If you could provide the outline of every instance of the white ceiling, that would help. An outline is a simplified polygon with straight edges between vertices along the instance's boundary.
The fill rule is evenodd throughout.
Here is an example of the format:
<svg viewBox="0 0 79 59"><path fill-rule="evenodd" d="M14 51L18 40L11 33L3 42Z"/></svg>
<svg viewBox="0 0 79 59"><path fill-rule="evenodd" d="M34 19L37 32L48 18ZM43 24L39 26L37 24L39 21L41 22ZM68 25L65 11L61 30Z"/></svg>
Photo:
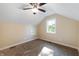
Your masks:
<svg viewBox="0 0 79 59"><path fill-rule="evenodd" d="M49 3L41 7L46 10L46 13L43 13L39 11L36 15L33 15L33 14L32 10L26 10L28 11L24 10L26 11L20 9L20 7L24 6L24 4L22 3L0 3L0 20L6 21L10 22L8 21L13 22L25 24L32 24L36 25L37 24L47 16L53 14L57 13L61 15L63 15L67 17L72 18L76 20L79 20L79 4L77 3L55 3L57 4L53 3Z"/></svg>

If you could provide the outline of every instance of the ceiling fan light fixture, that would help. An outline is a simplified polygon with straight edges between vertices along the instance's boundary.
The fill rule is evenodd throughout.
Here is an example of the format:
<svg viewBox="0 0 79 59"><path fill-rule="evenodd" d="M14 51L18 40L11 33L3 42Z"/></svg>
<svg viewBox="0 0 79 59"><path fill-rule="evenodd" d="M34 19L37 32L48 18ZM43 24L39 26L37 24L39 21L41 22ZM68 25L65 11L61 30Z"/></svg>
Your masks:
<svg viewBox="0 0 79 59"><path fill-rule="evenodd" d="M32 11L34 12L38 12L38 9L37 8L33 8Z"/></svg>

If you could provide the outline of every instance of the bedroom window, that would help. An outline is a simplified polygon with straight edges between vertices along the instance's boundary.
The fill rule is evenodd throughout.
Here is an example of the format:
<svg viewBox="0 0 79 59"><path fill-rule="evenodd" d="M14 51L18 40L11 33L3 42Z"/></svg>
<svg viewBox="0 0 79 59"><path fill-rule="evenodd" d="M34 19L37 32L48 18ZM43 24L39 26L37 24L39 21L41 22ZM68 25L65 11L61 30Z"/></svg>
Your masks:
<svg viewBox="0 0 79 59"><path fill-rule="evenodd" d="M47 20L47 33L56 33L56 19L50 19L52 20Z"/></svg>

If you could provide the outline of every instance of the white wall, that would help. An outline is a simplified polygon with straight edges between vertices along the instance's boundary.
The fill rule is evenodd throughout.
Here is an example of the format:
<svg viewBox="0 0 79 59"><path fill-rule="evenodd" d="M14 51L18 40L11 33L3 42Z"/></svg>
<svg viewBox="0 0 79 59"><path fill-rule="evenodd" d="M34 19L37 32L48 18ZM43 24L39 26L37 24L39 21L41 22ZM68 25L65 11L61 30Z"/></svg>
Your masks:
<svg viewBox="0 0 79 59"><path fill-rule="evenodd" d="M52 15L45 18L38 26L38 37L41 39L46 40L52 42L53 42L67 46L75 48L79 47L76 45L78 44L77 41L77 29L78 31L77 26L77 21L74 20L60 15L55 14L57 15ZM46 33L46 22L47 20L55 18L56 16L56 33L54 34L50 33Z"/></svg>
<svg viewBox="0 0 79 59"><path fill-rule="evenodd" d="M77 22L78 26L77 28L78 28L77 32L77 36L78 40L77 41L78 45L77 43L78 49L79 52L79 21L78 24Z"/></svg>
<svg viewBox="0 0 79 59"><path fill-rule="evenodd" d="M20 24L12 23L2 22L4 23L0 23L0 49L4 49L11 46L25 42L27 42L35 39L36 37L36 26L25 24L27 25Z"/></svg>

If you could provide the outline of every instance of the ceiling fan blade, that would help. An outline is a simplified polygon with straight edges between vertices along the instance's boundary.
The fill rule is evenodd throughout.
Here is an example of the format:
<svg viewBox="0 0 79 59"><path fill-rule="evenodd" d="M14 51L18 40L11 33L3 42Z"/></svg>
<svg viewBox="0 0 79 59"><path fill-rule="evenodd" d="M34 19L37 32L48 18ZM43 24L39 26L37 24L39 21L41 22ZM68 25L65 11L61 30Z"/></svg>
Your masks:
<svg viewBox="0 0 79 59"><path fill-rule="evenodd" d="M23 10L28 10L33 8L23 8Z"/></svg>
<svg viewBox="0 0 79 59"><path fill-rule="evenodd" d="M33 6L34 3L28 3Z"/></svg>
<svg viewBox="0 0 79 59"><path fill-rule="evenodd" d="M42 9L37 9L43 12L47 12L46 11Z"/></svg>
<svg viewBox="0 0 79 59"><path fill-rule="evenodd" d="M47 3L39 3L39 6L42 6L46 4Z"/></svg>

